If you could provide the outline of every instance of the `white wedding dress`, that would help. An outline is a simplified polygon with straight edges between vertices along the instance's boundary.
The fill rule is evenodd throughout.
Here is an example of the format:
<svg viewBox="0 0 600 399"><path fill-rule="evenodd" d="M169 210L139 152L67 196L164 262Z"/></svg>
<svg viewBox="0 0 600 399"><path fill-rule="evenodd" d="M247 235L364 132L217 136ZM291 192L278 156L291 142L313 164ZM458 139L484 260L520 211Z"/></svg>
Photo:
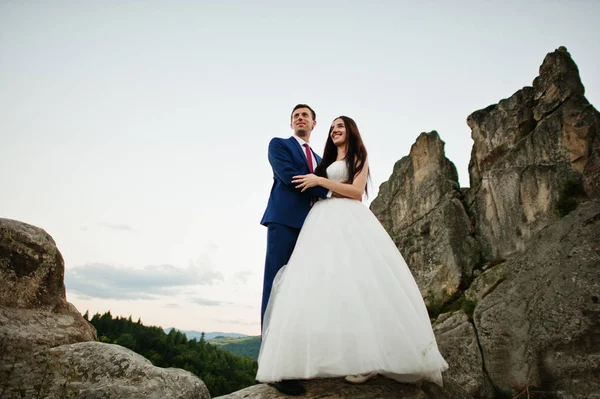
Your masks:
<svg viewBox="0 0 600 399"><path fill-rule="evenodd" d="M358 200L331 198L316 202L306 219L289 262L276 276L263 324L263 338L258 360L259 366L256 380L270 382L286 379L306 379L342 376L376 371L402 382L412 382L424 379L442 385L441 372L449 367L439 352L426 308L417 285L404 260L388 234L370 210ZM326 170L331 180L344 181L347 177L347 169L344 161L336 161Z"/></svg>

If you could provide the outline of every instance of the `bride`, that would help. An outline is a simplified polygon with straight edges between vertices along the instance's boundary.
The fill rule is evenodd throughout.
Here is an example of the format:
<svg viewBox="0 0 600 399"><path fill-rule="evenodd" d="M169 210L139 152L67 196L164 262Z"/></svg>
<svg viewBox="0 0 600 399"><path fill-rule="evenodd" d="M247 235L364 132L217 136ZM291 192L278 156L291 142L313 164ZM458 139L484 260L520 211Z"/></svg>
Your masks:
<svg viewBox="0 0 600 399"><path fill-rule="evenodd" d="M290 260L277 274L265 314L257 380L262 382L344 376L348 382L362 383L379 373L402 382L430 381L442 385L441 372L449 367L439 352L426 308L417 285L398 249L378 220L361 201L369 177L367 153L356 124L350 117L340 116L331 125L322 160L314 174L293 177L296 188L303 191L316 186L324 187L334 193L330 198L316 202L307 216Z"/></svg>

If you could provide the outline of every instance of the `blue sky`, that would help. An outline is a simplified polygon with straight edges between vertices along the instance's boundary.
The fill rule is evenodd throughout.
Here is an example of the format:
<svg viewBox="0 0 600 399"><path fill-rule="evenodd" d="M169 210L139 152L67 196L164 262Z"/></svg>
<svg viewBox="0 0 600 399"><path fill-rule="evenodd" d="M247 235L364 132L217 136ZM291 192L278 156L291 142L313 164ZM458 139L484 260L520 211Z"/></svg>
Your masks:
<svg viewBox="0 0 600 399"><path fill-rule="evenodd" d="M79 309L142 317L143 323L190 330L258 333L266 229L258 224L265 207L272 180L266 152L270 138L290 136L289 113L296 103L309 103L317 112L317 125L311 143L320 154L330 122L342 113L356 119L369 152L374 194L421 132L437 130L446 144L446 156L457 165L461 186L468 186L467 170L472 142L466 120L469 113L495 103L532 82L545 55L564 44L578 64L589 102L600 103L599 1L410 2L396 1L215 2L191 1L0 1L0 178L2 182L0 216L40 226L53 236L65 259L67 296Z"/></svg>

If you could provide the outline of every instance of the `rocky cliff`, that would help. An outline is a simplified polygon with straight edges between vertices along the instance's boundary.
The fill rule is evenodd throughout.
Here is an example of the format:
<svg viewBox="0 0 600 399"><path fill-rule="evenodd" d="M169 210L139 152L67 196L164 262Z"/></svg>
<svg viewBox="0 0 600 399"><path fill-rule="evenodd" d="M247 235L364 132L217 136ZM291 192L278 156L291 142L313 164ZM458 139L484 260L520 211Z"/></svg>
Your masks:
<svg viewBox="0 0 600 399"><path fill-rule="evenodd" d="M437 301L445 302L459 291L461 284L470 280L474 267L481 262L479 246L473 234L473 226L463 202L464 195L458 186L458 177L455 166L444 156L444 144L436 131L421 134L411 148L410 154L397 162L394 167L391 178L380 186L379 195L372 201L371 208L384 226L404 256L420 288L426 303L430 305Z"/></svg>
<svg viewBox="0 0 600 399"><path fill-rule="evenodd" d="M585 397L589 394L600 395L600 278L600 190L600 115L584 96L584 89L576 65L564 47L546 55L532 87L525 87L508 98L470 115L467 121L474 142L469 166L470 189L459 189L453 164L445 158L442 141L436 132L421 134L407 156L398 161L389 180L381 185L379 194L370 207L392 237L409 265L434 316L441 312L462 307L464 311L446 313L439 317L434 326L440 349L451 365L443 380L456 382L476 397L493 397L498 394L565 395L569 397Z"/></svg>
<svg viewBox="0 0 600 399"><path fill-rule="evenodd" d="M561 218L576 203L586 199L599 197L600 165L600 139L598 133L600 117L595 108L586 100L576 64L564 47L546 56L540 70L540 75L533 80L533 87L526 87L499 103L473 113L467 119L474 142L469 168L471 188L465 204L471 216L486 258L504 259L517 252L522 252L531 238L545 227Z"/></svg>

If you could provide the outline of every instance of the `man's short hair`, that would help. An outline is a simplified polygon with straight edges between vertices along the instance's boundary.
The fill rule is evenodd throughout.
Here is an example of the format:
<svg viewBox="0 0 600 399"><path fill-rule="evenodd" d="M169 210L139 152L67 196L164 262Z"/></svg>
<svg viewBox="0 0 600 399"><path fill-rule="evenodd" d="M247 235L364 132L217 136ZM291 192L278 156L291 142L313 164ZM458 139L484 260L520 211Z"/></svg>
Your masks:
<svg viewBox="0 0 600 399"><path fill-rule="evenodd" d="M311 111L312 115L314 121L316 121L316 114L315 112L309 105L305 104L299 104L294 107L290 116L291 120L293 117L294 111L300 108L307 108Z"/></svg>

